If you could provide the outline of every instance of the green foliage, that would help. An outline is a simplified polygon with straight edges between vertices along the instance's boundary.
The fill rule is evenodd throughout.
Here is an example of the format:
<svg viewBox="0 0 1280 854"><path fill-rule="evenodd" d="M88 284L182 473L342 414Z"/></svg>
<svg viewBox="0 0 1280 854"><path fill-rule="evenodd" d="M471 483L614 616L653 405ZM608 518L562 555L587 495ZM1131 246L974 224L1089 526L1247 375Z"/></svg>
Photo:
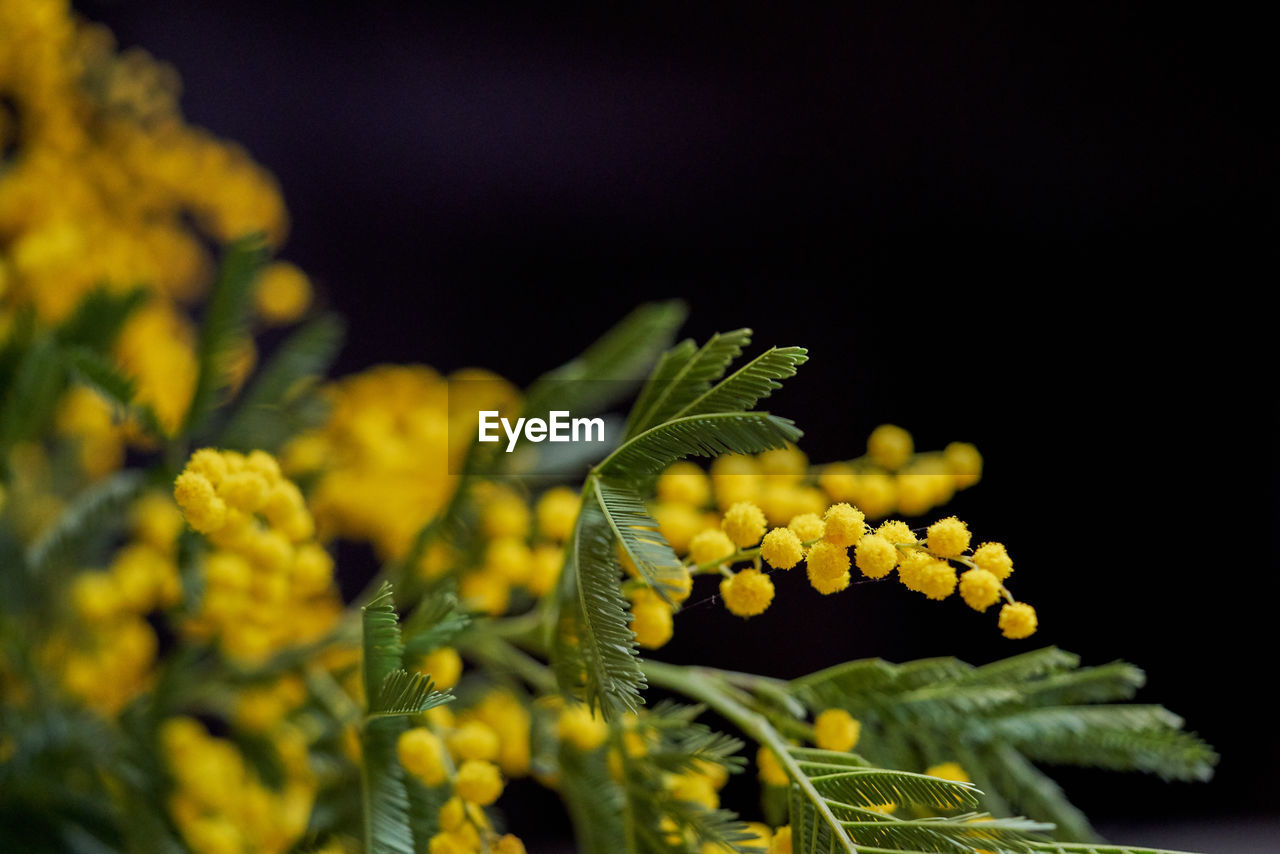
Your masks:
<svg viewBox="0 0 1280 854"><path fill-rule="evenodd" d="M198 374L191 402L184 421L182 433L189 435L201 428L217 404L219 395L229 385L229 369L237 347L245 334L258 272L266 260L268 251L263 235L253 235L238 240L228 245L223 256L216 281L207 301L197 346Z"/></svg>
<svg viewBox="0 0 1280 854"><path fill-rule="evenodd" d="M431 677L418 672L410 673L402 669L392 670L385 678L377 695L370 703L368 713L369 717L405 716L417 714L451 701L454 696L448 692L435 691Z"/></svg>
<svg viewBox="0 0 1280 854"><path fill-rule="evenodd" d="M590 481L592 492L585 500L597 503L613 537L618 542L641 576L665 600L672 603L672 595L680 592L679 581L685 578L679 559L658 529L658 524L649 513L641 496L632 488L601 478L595 478Z"/></svg>
<svg viewBox="0 0 1280 854"><path fill-rule="evenodd" d="M616 557L613 534L599 503L584 495L581 512L566 552L566 560L557 594L559 614L553 660L559 685L563 692L592 706L599 706L607 721L637 708L645 681L637 663L634 636L627 623L627 608L618 583L622 571Z"/></svg>
<svg viewBox="0 0 1280 854"><path fill-rule="evenodd" d="M142 471L126 470L117 473L81 491L56 519L26 550L26 562L29 572L36 574L43 572L52 562L78 552L89 538L98 534L106 521L118 515L143 487L145 480Z"/></svg>
<svg viewBox="0 0 1280 854"><path fill-rule="evenodd" d="M164 436L164 431L154 410L149 405L135 401L136 383L133 378L123 373L111 359L85 347L75 346L65 350L64 357L73 378L81 382L103 397L116 408L121 415L132 417L147 435L159 437Z"/></svg>
<svg viewBox="0 0 1280 854"><path fill-rule="evenodd" d="M678 301L642 304L574 359L540 377L526 392L523 415L527 417L545 417L552 408L568 410L579 416L593 414L620 399L644 378L646 372L671 341L675 332L685 319L687 309Z"/></svg>
<svg viewBox="0 0 1280 854"><path fill-rule="evenodd" d="M221 447L240 450L259 449L275 451L289 438L313 426L322 409L309 393L318 378L323 377L340 350L344 336L344 326L340 318L330 313L311 318L284 340L256 374L236 403L218 435Z"/></svg>
<svg viewBox="0 0 1280 854"><path fill-rule="evenodd" d="M784 447L800 438L802 432L789 420L766 413L720 412L691 415L669 421L639 434L626 442L606 458L594 471L623 481L644 479L660 472L674 461L692 456L713 457L725 454L746 454Z"/></svg>
<svg viewBox="0 0 1280 854"><path fill-rule="evenodd" d="M411 661L439 647L447 645L470 625L472 619L461 608L455 593L448 589L441 589L423 599L404 622L403 627L405 660Z"/></svg>
<svg viewBox="0 0 1280 854"><path fill-rule="evenodd" d="M686 339L663 355L640 393L628 419L626 438L669 420L682 410L693 400L710 390L712 384L720 379L750 340L751 330L745 328L726 333L715 333L700 350L691 339Z"/></svg>
<svg viewBox="0 0 1280 854"><path fill-rule="evenodd" d="M72 313L57 330L56 334L59 341L68 346L79 346L103 355L110 351L125 323L134 312L147 302L151 295L144 289L138 288L123 292L114 292L101 287L95 289L82 298Z"/></svg>
<svg viewBox="0 0 1280 854"><path fill-rule="evenodd" d="M1144 679L1140 670L1122 662L1080 669L1078 657L1050 648L976 668L954 659L930 659L897 666L877 659L846 663L792 682L792 692L814 711L832 707L844 708L862 722L866 754L877 764L900 768L919 768L954 759L989 793L985 806L996 812L1020 811L1058 826L1058 835L1071 839L1091 839L1094 832L1057 786L1033 765L1032 761L1152 772L1168 779L1207 779L1217 756L1198 738L1181 730L1183 720L1158 706L1113 703L1131 698Z"/></svg>
<svg viewBox="0 0 1280 854"><path fill-rule="evenodd" d="M409 674L402 669L403 646L390 583L384 582L374 597L363 609L363 679L367 697L373 698L368 708L362 739L362 787L365 827L365 850L371 854L415 854L415 828L434 828L433 801L423 795L406 775L396 754L397 740L406 727L404 716L448 702L453 696L434 691L429 680L419 674Z"/></svg>

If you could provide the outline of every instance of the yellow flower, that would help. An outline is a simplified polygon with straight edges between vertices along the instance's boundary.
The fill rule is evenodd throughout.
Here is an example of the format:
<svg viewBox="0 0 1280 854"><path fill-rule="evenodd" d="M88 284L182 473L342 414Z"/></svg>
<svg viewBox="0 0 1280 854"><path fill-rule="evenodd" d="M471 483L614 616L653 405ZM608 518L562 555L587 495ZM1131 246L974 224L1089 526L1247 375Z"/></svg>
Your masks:
<svg viewBox="0 0 1280 854"><path fill-rule="evenodd" d="M211 482L204 475L191 471L185 471L175 480L174 495L188 522L194 529L202 533L212 533L222 528L226 521L228 508L225 502L217 495Z"/></svg>
<svg viewBox="0 0 1280 854"><path fill-rule="evenodd" d="M444 763L445 749L439 738L426 727L415 727L407 730L400 735L397 742L397 755L403 767L427 785L432 786L442 784L448 774Z"/></svg>
<svg viewBox="0 0 1280 854"><path fill-rule="evenodd" d="M513 585L524 585L533 569L533 556L531 550L521 537L504 536L489 541L485 551L485 568L500 576Z"/></svg>
<svg viewBox="0 0 1280 854"><path fill-rule="evenodd" d="M934 559L927 562L922 569L919 584L919 591L929 598L935 600L942 600L950 596L957 586L957 578L955 568L946 561Z"/></svg>
<svg viewBox="0 0 1280 854"><path fill-rule="evenodd" d="M792 833L790 825L784 825L776 830L767 852L767 854L793 854L792 839Z"/></svg>
<svg viewBox="0 0 1280 854"><path fill-rule="evenodd" d="M697 804L709 810L716 809L719 805L719 797L711 781L700 775L685 774L671 776L668 781L668 786L671 796L676 800Z"/></svg>
<svg viewBox="0 0 1280 854"><path fill-rule="evenodd" d="M557 735L562 740L570 743L583 752L594 750L603 744L608 735L608 727L600 714L593 714L592 709L582 704L570 703L560 711L557 723Z"/></svg>
<svg viewBox="0 0 1280 854"><path fill-rule="evenodd" d="M831 708L825 710L816 717L814 725L814 738L816 746L822 749L843 752L851 751L859 740L861 727L860 722L852 717L847 711L837 708Z"/></svg>
<svg viewBox="0 0 1280 854"><path fill-rule="evenodd" d="M802 543L808 543L823 537L825 529L825 524L819 515L812 513L804 513L796 516L789 521L787 527L796 534Z"/></svg>
<svg viewBox="0 0 1280 854"><path fill-rule="evenodd" d="M855 547L854 562L859 569L866 577L874 579L884 578L892 571L898 560L898 550L889 540L878 534L870 534L862 538Z"/></svg>
<svg viewBox="0 0 1280 854"><path fill-rule="evenodd" d="M652 508L653 519L658 523L659 531L679 556L688 553L691 539L704 528L703 514L693 507L683 504L667 502L660 502Z"/></svg>
<svg viewBox="0 0 1280 854"><path fill-rule="evenodd" d="M720 584L720 591L727 609L736 616L747 618L764 612L769 606L774 596L774 586L768 576L753 568L748 568L722 580Z"/></svg>
<svg viewBox="0 0 1280 854"><path fill-rule="evenodd" d="M697 465L686 461L682 461L673 464L658 478L657 493L659 500L699 508L706 506L710 499L710 484L707 477Z"/></svg>
<svg viewBox="0 0 1280 854"><path fill-rule="evenodd" d="M928 529L927 540L927 548L938 557L956 557L960 555L968 548L971 536L966 524L954 516L935 521Z"/></svg>
<svg viewBox="0 0 1280 854"><path fill-rule="evenodd" d="M970 783L971 781L969 777L962 767L957 763L953 761L933 766L927 769L924 774L946 780L963 783Z"/></svg>
<svg viewBox="0 0 1280 854"><path fill-rule="evenodd" d="M760 780L767 785L784 786L789 783L789 777L780 762L769 748L761 746L757 752L756 759Z"/></svg>
<svg viewBox="0 0 1280 854"><path fill-rule="evenodd" d="M865 515L859 510L843 502L829 507L824 517L824 537L827 542L840 547L852 546L860 540L865 530Z"/></svg>
<svg viewBox="0 0 1280 854"><path fill-rule="evenodd" d="M1035 610L1031 605L1020 602L1003 605L999 617L999 627L1006 638L1013 639L1023 639L1029 637L1036 631L1038 622Z"/></svg>
<svg viewBox="0 0 1280 854"><path fill-rule="evenodd" d="M511 834L505 834L496 841L492 847L493 854L526 854L526 849L522 841L517 837Z"/></svg>
<svg viewBox="0 0 1280 854"><path fill-rule="evenodd" d="M973 559L977 566L993 574L998 580L1003 581L1009 577L1013 570L1013 563L1003 544L996 542L990 542L980 545L974 552Z"/></svg>
<svg viewBox="0 0 1280 854"><path fill-rule="evenodd" d="M569 537L579 512L579 498L574 491L566 487L555 487L546 491L536 503L535 513L539 534L556 542L563 542Z"/></svg>
<svg viewBox="0 0 1280 854"><path fill-rule="evenodd" d="M277 261L265 266L259 275L254 295L256 311L263 320L272 325L283 325L295 322L305 313L311 301L312 289L308 277L292 263Z"/></svg>
<svg viewBox="0 0 1280 854"><path fill-rule="evenodd" d="M437 689L444 690L450 689L457 685L463 668L462 660L456 650L450 647L440 647L428 653L421 658L417 667L418 671L429 676Z"/></svg>
<svg viewBox="0 0 1280 854"><path fill-rule="evenodd" d="M833 463L823 467L819 475L818 482L823 491L834 501L854 502L859 494L859 479L853 468L846 463Z"/></svg>
<svg viewBox="0 0 1280 854"><path fill-rule="evenodd" d="M455 783L455 790L458 796L467 802L487 806L496 801L502 792L504 783L499 768L493 763L481 760L466 760L458 768Z"/></svg>
<svg viewBox="0 0 1280 854"><path fill-rule="evenodd" d="M764 534L766 527L765 513L755 504L748 502L738 502L731 506L726 512L722 521L722 528L736 546L746 548L756 545Z"/></svg>
<svg viewBox="0 0 1280 854"><path fill-rule="evenodd" d="M772 566L779 569L790 569L799 563L804 557L804 549L798 536L788 528L775 528L765 535L761 545L761 557Z"/></svg>
<svg viewBox="0 0 1280 854"><path fill-rule="evenodd" d="M673 634L673 620L671 607L650 589L644 589L634 593L632 610L633 616L631 627L639 645L651 649L657 649L669 641Z"/></svg>
<svg viewBox="0 0 1280 854"><path fill-rule="evenodd" d="M946 446L943 453L946 462L951 471L957 488L964 489L977 483L981 477L983 459L977 448L970 443L952 442Z"/></svg>
<svg viewBox="0 0 1280 854"><path fill-rule="evenodd" d="M960 575L959 588L961 596L967 605L978 611L984 611L1000 599L1001 591L1001 583L995 575L986 570L978 568L969 570Z"/></svg>
<svg viewBox="0 0 1280 854"><path fill-rule="evenodd" d="M737 550L733 542L725 532L715 529L707 529L694 536L690 544L690 555L695 565L701 566L718 560L725 559L734 554Z"/></svg>
<svg viewBox="0 0 1280 854"><path fill-rule="evenodd" d="M868 440L867 450L869 455L875 463L890 471L898 469L909 459L913 452L913 442L910 433L897 425L885 424L874 429Z"/></svg>
<svg viewBox="0 0 1280 854"><path fill-rule="evenodd" d="M886 520L876 529L876 533L883 537L892 544L914 544L918 542L916 535L906 523L900 520Z"/></svg>
<svg viewBox="0 0 1280 854"><path fill-rule="evenodd" d="M480 760L493 761L498 758L500 751L500 740L498 734L489 726L478 720L471 720L463 723L446 737L446 743L451 754L458 760Z"/></svg>

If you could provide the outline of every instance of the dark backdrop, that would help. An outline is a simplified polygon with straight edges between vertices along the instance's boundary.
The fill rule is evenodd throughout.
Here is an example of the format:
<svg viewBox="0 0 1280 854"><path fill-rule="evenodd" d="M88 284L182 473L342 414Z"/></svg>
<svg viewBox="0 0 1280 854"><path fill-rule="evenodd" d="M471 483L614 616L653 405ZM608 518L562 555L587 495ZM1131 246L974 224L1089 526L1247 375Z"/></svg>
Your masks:
<svg viewBox="0 0 1280 854"><path fill-rule="evenodd" d="M1277 800L1277 740L1267 701L1276 647L1263 620L1276 566L1272 264L1257 267L1274 232L1274 148L1255 83L1264 70L1248 21L1226 12L1147 12L1128 4L1074 5L1055 10L972 3L851 10L727 6L606 8L575 15L388 2L339 4L223 2L80 2L80 9L181 70L188 118L242 143L280 177L295 223L285 254L313 274L328 301L352 320L342 372L380 361L423 361L444 370L481 363L521 383L570 356L637 301L679 295L691 304L690 335L750 324L760 344L805 344L814 357L770 408L799 420L815 460L851 455L883 420L908 426L927 449L957 438L977 442L988 458L988 478L953 504L981 537L1005 540L1018 561L1017 592L1040 608L1040 643L1055 643L1098 663L1125 656L1150 672L1143 698L1168 703L1224 753L1218 780L1204 787L1088 772L1063 773L1069 793L1096 819L1271 815ZM959 606L929 606L897 587L866 585L827 601L798 583L781 585L777 607L747 626L714 606L687 610L665 655L790 676L855 656L959 655L978 662L1031 647L1001 639L992 624Z"/></svg>

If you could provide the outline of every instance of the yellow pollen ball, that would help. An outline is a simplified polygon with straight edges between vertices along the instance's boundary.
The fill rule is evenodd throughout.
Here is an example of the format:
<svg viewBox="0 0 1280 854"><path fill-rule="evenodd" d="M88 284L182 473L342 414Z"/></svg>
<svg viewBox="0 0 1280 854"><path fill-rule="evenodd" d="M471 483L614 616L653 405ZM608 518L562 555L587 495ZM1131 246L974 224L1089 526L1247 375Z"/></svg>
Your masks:
<svg viewBox="0 0 1280 854"><path fill-rule="evenodd" d="M555 487L544 493L538 501L535 510L535 516L539 532L547 538L561 543L567 539L577 518L579 507L579 497L568 487Z"/></svg>
<svg viewBox="0 0 1280 854"><path fill-rule="evenodd" d="M766 518L762 509L750 502L739 502L732 505L726 512L722 521L722 529L737 546L744 548L756 545L764 534L766 527Z"/></svg>
<svg viewBox="0 0 1280 854"><path fill-rule="evenodd" d="M900 520L889 520L884 522L876 529L876 533L883 537L891 543L896 544L913 544L919 542L916 536L907 523Z"/></svg>
<svg viewBox="0 0 1280 854"><path fill-rule="evenodd" d="M769 748L761 746L758 751L756 758L760 780L768 785L783 786L789 784L789 778L778 759Z"/></svg>
<svg viewBox="0 0 1280 854"><path fill-rule="evenodd" d="M971 536L966 524L957 518L952 516L940 520L929 526L927 534L927 548L938 557L956 557L960 555L968 548Z"/></svg>
<svg viewBox="0 0 1280 854"><path fill-rule="evenodd" d="M814 739L817 746L822 749L843 752L851 751L859 740L861 728L860 722L855 719L844 709L832 708L823 711L816 717L814 725Z"/></svg>
<svg viewBox="0 0 1280 854"><path fill-rule="evenodd" d="M931 560L923 567L920 583L920 592L930 599L937 600L943 600L950 596L957 586L957 578L955 568L946 561L938 560Z"/></svg>
<svg viewBox="0 0 1280 854"><path fill-rule="evenodd" d="M803 559L804 549L798 536L791 530L787 528L776 528L765 535L761 545L761 557L770 565L779 569L789 569L795 566Z"/></svg>
<svg viewBox="0 0 1280 854"><path fill-rule="evenodd" d="M999 581L1004 581L1013 572L1013 563L1003 544L995 542L981 544L973 553L973 560L978 567L992 573Z"/></svg>
<svg viewBox="0 0 1280 854"><path fill-rule="evenodd" d="M821 541L810 548L807 556L808 572L811 582L814 578L831 579L847 573L850 567L850 560L846 549L827 541Z"/></svg>
<svg viewBox="0 0 1280 854"><path fill-rule="evenodd" d="M690 556L695 564L700 566L720 560L726 559L737 551L733 542L724 531L709 528L694 536L690 543Z"/></svg>
<svg viewBox="0 0 1280 854"><path fill-rule="evenodd" d="M458 683L463 667L462 661L458 653L451 647L440 647L428 653L421 658L417 669L422 673L429 676L437 689L444 690L450 689Z"/></svg>
<svg viewBox="0 0 1280 854"><path fill-rule="evenodd" d="M226 524L228 508L223 499L217 495L211 482L205 475L191 471L185 471L175 479L174 496L188 522L194 530L207 534L215 532Z"/></svg>
<svg viewBox="0 0 1280 854"><path fill-rule="evenodd" d="M878 534L870 534L862 538L856 546L854 560L857 567L866 577L874 579L884 578L892 571L898 560L898 550L890 541Z"/></svg>
<svg viewBox="0 0 1280 854"><path fill-rule="evenodd" d="M895 425L885 424L876 428L869 437L867 447L868 454L876 464L892 471L903 465L911 456L914 449L912 437L908 431Z"/></svg>
<svg viewBox="0 0 1280 854"><path fill-rule="evenodd" d="M452 755L459 760L479 760L492 761L497 759L500 751L500 740L498 734L489 726L479 721L473 720L464 723L446 737L446 743Z"/></svg>
<svg viewBox="0 0 1280 854"><path fill-rule="evenodd" d="M711 492L709 479L696 464L684 461L672 464L660 477L657 484L657 495L660 500L700 508L709 503Z"/></svg>
<svg viewBox="0 0 1280 854"><path fill-rule="evenodd" d="M955 782L966 783L972 782L969 777L960 764L955 762L946 762L928 768L925 772L926 775Z"/></svg>
<svg viewBox="0 0 1280 854"><path fill-rule="evenodd" d="M767 852L767 854L793 854L792 837L792 833L790 825L785 825L776 830Z"/></svg>
<svg viewBox="0 0 1280 854"><path fill-rule="evenodd" d="M983 459L977 448L970 443L952 442L945 447L943 454L947 465L950 470L957 488L964 489L977 483L981 478Z"/></svg>
<svg viewBox="0 0 1280 854"><path fill-rule="evenodd" d="M802 543L808 543L822 538L825 530L825 525L820 516L813 513L804 513L791 519L787 527L795 533Z"/></svg>
<svg viewBox="0 0 1280 854"><path fill-rule="evenodd" d="M608 735L608 728L601 715L593 713L589 707L579 704L571 704L561 710L557 723L557 735L563 741L567 741L583 752L594 750L604 743Z"/></svg>
<svg viewBox="0 0 1280 854"><path fill-rule="evenodd" d="M482 806L488 806L497 800L503 789L503 782L499 768L493 763L481 760L465 760L458 769L455 782L455 791L464 801Z"/></svg>
<svg viewBox="0 0 1280 854"><path fill-rule="evenodd" d="M446 769L444 763L444 747L439 738L426 727L417 727L407 730L401 734L397 742L397 755L404 768L430 786L438 785L446 779Z"/></svg>
<svg viewBox="0 0 1280 854"><path fill-rule="evenodd" d="M312 290L308 277L292 263L277 261L266 266L260 274L254 296L256 311L263 320L271 324L278 325L293 323L303 315L311 302Z"/></svg>
<svg viewBox="0 0 1280 854"><path fill-rule="evenodd" d="M824 517L824 537L827 542L843 547L852 546L860 540L865 531L865 517L861 510L844 503L839 503L828 508Z"/></svg>
<svg viewBox="0 0 1280 854"><path fill-rule="evenodd" d="M989 571L979 568L968 570L961 575L959 583L960 595L967 605L977 611L984 611L1000 599L1001 587L999 579Z"/></svg>
<svg viewBox="0 0 1280 854"><path fill-rule="evenodd" d="M1003 605L999 617L999 627L1005 637L1011 639L1023 639L1029 637L1036 631L1038 622L1035 610L1031 605L1020 602Z"/></svg>
<svg viewBox="0 0 1280 854"><path fill-rule="evenodd" d="M636 642L645 648L656 649L664 645L673 636L673 620L671 608L651 591L646 591L649 595L645 597L638 597L632 609L633 617L631 627L636 637Z"/></svg>
<svg viewBox="0 0 1280 854"><path fill-rule="evenodd" d="M721 581L720 591L727 609L736 616L747 618L764 612L768 608L774 597L774 586L769 577L758 570L751 568L741 571Z"/></svg>

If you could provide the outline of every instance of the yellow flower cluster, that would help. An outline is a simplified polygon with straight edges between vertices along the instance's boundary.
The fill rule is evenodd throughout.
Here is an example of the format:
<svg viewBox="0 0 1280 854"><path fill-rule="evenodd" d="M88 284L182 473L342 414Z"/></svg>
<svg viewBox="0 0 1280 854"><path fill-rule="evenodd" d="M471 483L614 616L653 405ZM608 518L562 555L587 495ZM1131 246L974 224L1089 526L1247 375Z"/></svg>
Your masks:
<svg viewBox="0 0 1280 854"><path fill-rule="evenodd" d="M784 519L749 500L735 500L718 516L697 503L726 495L761 494L758 477L803 477L805 462L800 452L790 449L749 458L738 456L721 457L712 464L710 478L685 461L672 466L659 478L654 514L664 535L686 559L691 574L721 574L720 592L726 608L736 616L751 617L766 611L775 596L774 584L764 569L789 570L804 562L809 584L825 596L848 588L854 565L867 579L883 579L897 569L902 584L935 600L947 599L957 588L967 605L982 612L1004 598L998 626L1006 637L1020 640L1036 630L1036 613L1030 605L1016 601L1003 584L1013 567L1003 544L986 542L971 553L968 527L953 516L932 523L923 542L902 520L887 520L872 530L862 509L842 500L828 505L823 493L816 491L793 509L804 510ZM909 435L897 428L879 428L873 436L871 456L883 465L898 464L912 458ZM635 624L657 639L671 636L669 630L655 619L637 616ZM735 572L732 565L748 561L753 565ZM969 568L959 578L953 562ZM801 495L809 495L803 486L792 486ZM957 474L946 475L955 486Z"/></svg>
<svg viewBox="0 0 1280 854"><path fill-rule="evenodd" d="M578 495L566 487L555 487L544 492L530 508L525 498L508 486L483 481L472 490L479 516L479 528L486 541L478 566L465 566L443 546L428 551L423 568L428 577L436 577L451 569L461 572L459 591L464 602L475 611L498 616L509 608L513 588L520 588L536 598L551 590L559 576L563 561L563 544L570 534L577 517L579 502Z"/></svg>
<svg viewBox="0 0 1280 854"><path fill-rule="evenodd" d="M144 285L150 292L149 302L128 321L115 347L118 361L138 382L137 398L153 407L166 429L176 428L189 403L196 379L193 329L184 307L200 296L211 277L212 263L205 243L224 244L257 231L278 247L287 231L287 214L275 179L237 146L184 123L177 101L179 84L174 70L136 49L118 52L107 29L76 19L67 0L15 0L0 5L0 272L0 316L15 306L31 306L42 323L55 323L66 317L89 291L101 286L118 293ZM259 284L258 311L267 322L288 322L301 315L310 299L310 285L294 267L271 265Z"/></svg>
<svg viewBox="0 0 1280 854"><path fill-rule="evenodd" d="M526 774L529 766L530 716L520 701L505 691L493 691L478 703L455 718L445 707L428 711L425 722L402 733L397 742L397 754L403 768L429 787L449 786L452 796L439 811L440 832L429 841L429 851L468 854L485 850L517 854L524 851L523 843L514 835L497 835L482 809L495 803L504 790L504 778Z"/></svg>
<svg viewBox="0 0 1280 854"><path fill-rule="evenodd" d="M515 405L517 391L503 380L483 371L461 371L446 379L429 367L383 365L337 381L324 388L330 411L323 427L298 436L282 450L281 462L289 476L309 475L315 479L311 502L322 541L337 537L370 542L385 560L405 555L420 528L435 517L455 490L459 468L475 431L474 414L478 408L507 409Z"/></svg>
<svg viewBox="0 0 1280 854"><path fill-rule="evenodd" d="M174 495L190 527L204 534L215 549L206 555L203 566L204 593L198 614L184 626L195 637L216 637L226 655L247 663L259 662L283 648L320 639L332 626L342 610L333 581L333 559L315 539L315 525L299 488L282 474L274 457L258 450L245 455L206 448L195 452L175 482Z"/></svg>
<svg viewBox="0 0 1280 854"><path fill-rule="evenodd" d="M113 715L149 685L158 645L154 630L144 617L155 610L171 608L181 600L183 592L176 561L176 540L184 522L176 506L162 493L146 493L133 504L130 514L132 540L115 553L107 570L88 569L77 574L71 583L70 604L75 616L75 638L58 637L46 652L51 662L57 662L65 690L104 715Z"/></svg>
<svg viewBox="0 0 1280 854"><path fill-rule="evenodd" d="M210 736L198 721L185 717L170 718L161 726L160 741L176 786L169 802L170 815L194 854L225 854L229 852L253 851L266 853L290 851L306 831L317 789L310 765L307 742L297 729L281 729L273 739L284 773L284 784L277 790L267 786L247 767L243 756L230 741Z"/></svg>

